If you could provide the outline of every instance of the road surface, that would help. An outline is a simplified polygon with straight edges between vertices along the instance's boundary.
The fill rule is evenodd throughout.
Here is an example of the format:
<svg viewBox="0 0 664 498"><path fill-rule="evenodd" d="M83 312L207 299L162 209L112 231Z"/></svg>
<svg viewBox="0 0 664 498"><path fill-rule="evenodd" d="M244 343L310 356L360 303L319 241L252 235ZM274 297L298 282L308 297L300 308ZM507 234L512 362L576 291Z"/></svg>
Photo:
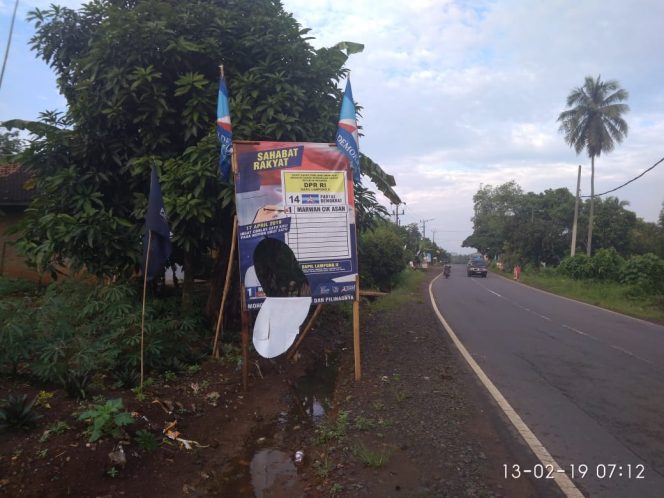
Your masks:
<svg viewBox="0 0 664 498"><path fill-rule="evenodd" d="M541 292L490 273L487 278L466 277L465 265L453 265L450 279L439 278L433 283L432 291L441 314L475 360L561 467L554 470L566 473L585 496L608 498L664 498L664 327L649 323ZM508 476L528 475L541 469L513 469L510 462L499 462L507 465Z"/></svg>

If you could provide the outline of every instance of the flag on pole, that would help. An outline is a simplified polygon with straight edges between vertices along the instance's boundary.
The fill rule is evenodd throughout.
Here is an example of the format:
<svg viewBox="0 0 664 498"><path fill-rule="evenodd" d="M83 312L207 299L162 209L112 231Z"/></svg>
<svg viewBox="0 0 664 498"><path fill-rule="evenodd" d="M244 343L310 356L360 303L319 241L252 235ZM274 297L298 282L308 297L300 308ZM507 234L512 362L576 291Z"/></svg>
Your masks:
<svg viewBox="0 0 664 498"><path fill-rule="evenodd" d="M151 173L151 178L148 205L145 222L145 231L143 241L143 256L142 267L145 272L145 262L148 258L147 273L147 280L152 280L160 273L171 254L172 248L170 237L170 229L167 220L158 177L155 167L153 165ZM151 240L149 240L150 233L152 233ZM150 252L148 257L148 246Z"/></svg>
<svg viewBox="0 0 664 498"><path fill-rule="evenodd" d="M353 177L355 182L360 182L360 158L359 153L357 121L350 80L348 78L344 93L341 108L336 137L336 143L339 148L350 160L353 171Z"/></svg>
<svg viewBox="0 0 664 498"><path fill-rule="evenodd" d="M221 178L225 181L229 181L231 168L232 131L230 116L230 111L228 99L228 90L223 73L223 68L220 80L218 95L217 112L217 134L220 144L220 154L219 167Z"/></svg>

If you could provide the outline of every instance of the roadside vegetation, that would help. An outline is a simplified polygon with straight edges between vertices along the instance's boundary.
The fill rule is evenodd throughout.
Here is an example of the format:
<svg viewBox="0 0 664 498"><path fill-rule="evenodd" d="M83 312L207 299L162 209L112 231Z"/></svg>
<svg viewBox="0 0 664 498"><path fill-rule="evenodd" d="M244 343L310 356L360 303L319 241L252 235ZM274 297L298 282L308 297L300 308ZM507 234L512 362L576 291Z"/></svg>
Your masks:
<svg viewBox="0 0 664 498"><path fill-rule="evenodd" d="M614 249L602 249L591 257L581 254L563 260L557 268L538 269L532 266L527 266L521 275L521 280L529 285L615 311L664 324L664 261L653 254L638 255L624 260Z"/></svg>

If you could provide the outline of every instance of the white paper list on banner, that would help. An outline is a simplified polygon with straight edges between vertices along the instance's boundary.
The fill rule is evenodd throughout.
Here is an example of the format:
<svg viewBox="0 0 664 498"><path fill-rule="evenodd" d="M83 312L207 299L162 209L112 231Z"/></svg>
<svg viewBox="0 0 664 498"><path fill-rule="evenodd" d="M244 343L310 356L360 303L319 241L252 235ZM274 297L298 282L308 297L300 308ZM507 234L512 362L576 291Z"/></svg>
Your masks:
<svg viewBox="0 0 664 498"><path fill-rule="evenodd" d="M286 242L293 251L298 261L311 261L321 259L337 258L342 259L351 258L351 242L349 236L349 209L347 204L346 173L339 171L283 171L282 182L286 211L291 219L290 230L286 235Z"/></svg>

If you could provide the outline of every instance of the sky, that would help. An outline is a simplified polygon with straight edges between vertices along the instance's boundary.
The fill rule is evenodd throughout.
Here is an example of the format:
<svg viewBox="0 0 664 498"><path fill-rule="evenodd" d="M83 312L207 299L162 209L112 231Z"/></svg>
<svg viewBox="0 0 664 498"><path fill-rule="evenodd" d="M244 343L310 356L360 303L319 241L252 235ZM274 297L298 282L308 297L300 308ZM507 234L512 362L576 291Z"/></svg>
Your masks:
<svg viewBox="0 0 664 498"><path fill-rule="evenodd" d="M664 66L662 62L664 3L660 0L545 0L476 0L284 0L284 7L315 39L310 42L317 48L351 40L365 45L364 52L349 57L354 98L362 107L360 149L396 178L396 190L405 204L401 224L426 222L426 235L449 252L466 253L474 251L460 245L472 233L473 195L482 186L496 186L514 179L527 193L563 187L575 192L578 165L582 165L581 194L590 194L590 161L584 154L578 155L565 143L556 120L571 89L582 85L586 75L616 80L629 92L628 137L612 152L596 159L595 190L599 193L616 187L647 169L664 156ZM65 101L58 93L52 71L29 51L28 43L34 28L24 20L27 9L48 6L52 0L22 0L0 97L0 121L12 118L35 119L42 109L66 109ZM629 202L629 208L646 221L656 222L664 200L664 163L613 195ZM4 54L14 0L0 0L0 51ZM78 7L81 1L53 0L56 4ZM383 196L378 196L392 212L394 208Z"/></svg>

